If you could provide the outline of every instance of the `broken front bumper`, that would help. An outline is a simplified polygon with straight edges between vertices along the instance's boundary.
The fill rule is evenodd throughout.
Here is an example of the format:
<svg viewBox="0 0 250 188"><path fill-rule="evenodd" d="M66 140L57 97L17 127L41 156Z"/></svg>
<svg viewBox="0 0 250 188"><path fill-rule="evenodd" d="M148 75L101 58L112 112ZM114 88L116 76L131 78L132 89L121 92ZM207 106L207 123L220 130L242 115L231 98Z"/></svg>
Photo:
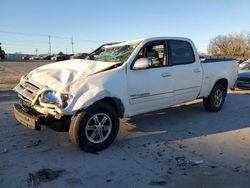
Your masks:
<svg viewBox="0 0 250 188"><path fill-rule="evenodd" d="M14 104L14 114L17 121L26 126L33 129L37 130L41 130L41 125L39 124L40 118L36 116L30 114L24 111L20 105L18 104Z"/></svg>

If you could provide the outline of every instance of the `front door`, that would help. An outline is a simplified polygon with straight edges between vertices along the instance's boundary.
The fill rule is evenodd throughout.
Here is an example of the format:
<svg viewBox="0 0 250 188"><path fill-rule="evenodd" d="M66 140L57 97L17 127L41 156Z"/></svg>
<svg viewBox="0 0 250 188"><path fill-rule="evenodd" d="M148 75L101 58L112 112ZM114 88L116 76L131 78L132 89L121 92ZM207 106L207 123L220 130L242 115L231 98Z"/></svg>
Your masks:
<svg viewBox="0 0 250 188"><path fill-rule="evenodd" d="M172 71L172 67L168 66L168 59L166 55L166 48L165 41L159 41L157 42L149 43L144 46L139 53L136 59L143 58L148 58L152 63L150 67L146 69L140 70L134 70L132 65L132 69L128 69L127 75L128 93L130 106L132 113L131 115L133 115L159 109L165 107L169 106L173 104L173 93L174 81Z"/></svg>

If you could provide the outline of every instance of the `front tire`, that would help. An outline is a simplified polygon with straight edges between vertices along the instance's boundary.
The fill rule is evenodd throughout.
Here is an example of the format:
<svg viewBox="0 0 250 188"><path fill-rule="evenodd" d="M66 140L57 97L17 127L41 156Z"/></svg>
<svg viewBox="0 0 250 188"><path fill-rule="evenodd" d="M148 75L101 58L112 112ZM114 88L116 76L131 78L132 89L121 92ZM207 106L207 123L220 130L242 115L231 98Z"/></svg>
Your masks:
<svg viewBox="0 0 250 188"><path fill-rule="evenodd" d="M87 152L96 152L106 148L113 143L118 133L119 129L119 117L117 112L110 104L104 103L99 102L90 107L84 111L83 111L78 114L72 119L69 131L69 135L71 140L76 144L83 150Z"/></svg>
<svg viewBox="0 0 250 188"><path fill-rule="evenodd" d="M203 104L206 110L210 112L217 112L221 110L224 104L225 99L227 92L227 91L223 85L221 84L216 84L213 89L209 96L208 97L203 99Z"/></svg>

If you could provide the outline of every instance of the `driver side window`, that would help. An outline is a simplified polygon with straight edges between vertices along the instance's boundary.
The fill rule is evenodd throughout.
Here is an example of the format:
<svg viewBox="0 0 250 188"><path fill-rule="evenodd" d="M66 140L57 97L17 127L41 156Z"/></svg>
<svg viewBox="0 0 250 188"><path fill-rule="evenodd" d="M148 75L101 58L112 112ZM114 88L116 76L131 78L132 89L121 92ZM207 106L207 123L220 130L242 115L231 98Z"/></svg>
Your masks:
<svg viewBox="0 0 250 188"><path fill-rule="evenodd" d="M159 67L161 67L167 65L167 59L165 53L165 42L158 42L160 43L155 43L149 44L143 47L141 50L138 54L137 59L142 58L146 58L150 60L151 60L152 64L150 68Z"/></svg>

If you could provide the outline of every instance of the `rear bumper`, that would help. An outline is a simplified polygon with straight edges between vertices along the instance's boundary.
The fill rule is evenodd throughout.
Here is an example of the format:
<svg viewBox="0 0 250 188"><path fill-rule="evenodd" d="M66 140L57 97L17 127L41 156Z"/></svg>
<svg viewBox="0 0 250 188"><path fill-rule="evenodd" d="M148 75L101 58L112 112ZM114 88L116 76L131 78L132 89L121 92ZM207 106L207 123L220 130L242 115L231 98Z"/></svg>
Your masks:
<svg viewBox="0 0 250 188"><path fill-rule="evenodd" d="M19 104L14 104L14 113L16 120L27 127L37 130L41 130L41 124L40 126L39 122L41 118L38 117L30 114L24 111Z"/></svg>
<svg viewBox="0 0 250 188"><path fill-rule="evenodd" d="M250 81L236 81L235 87L242 89L250 89Z"/></svg>

